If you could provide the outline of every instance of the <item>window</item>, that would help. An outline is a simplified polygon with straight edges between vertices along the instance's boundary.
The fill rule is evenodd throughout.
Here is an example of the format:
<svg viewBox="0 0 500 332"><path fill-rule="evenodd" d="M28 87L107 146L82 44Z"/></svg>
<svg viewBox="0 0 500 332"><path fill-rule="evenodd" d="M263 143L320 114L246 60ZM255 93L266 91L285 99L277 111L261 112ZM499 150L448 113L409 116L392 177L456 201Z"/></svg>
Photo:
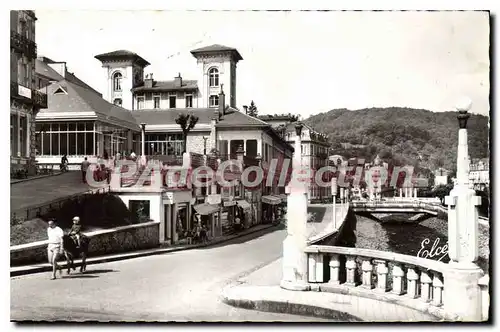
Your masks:
<svg viewBox="0 0 500 332"><path fill-rule="evenodd" d="M19 127L20 143L21 145L18 150L20 151L22 157L25 157L26 155L27 134L28 133L27 128L27 121L26 117L20 117L20 129Z"/></svg>
<svg viewBox="0 0 500 332"><path fill-rule="evenodd" d="M28 64L22 64L22 73L21 84L25 86L25 87L29 87L29 77Z"/></svg>
<svg viewBox="0 0 500 332"><path fill-rule="evenodd" d="M60 133L60 150L59 152L61 155L68 154L68 133L64 132L66 133ZM53 152L55 151L52 151L52 155L56 155L58 154ZM55 135L53 134L52 134L51 137Z"/></svg>
<svg viewBox="0 0 500 332"><path fill-rule="evenodd" d="M209 71L209 86L211 87L215 87L219 86L219 72L217 68L211 68Z"/></svg>
<svg viewBox="0 0 500 332"><path fill-rule="evenodd" d="M147 155L164 155L181 156L183 151L183 138L182 134L145 134L145 145Z"/></svg>
<svg viewBox="0 0 500 332"><path fill-rule="evenodd" d="M246 143L246 155L250 157L256 157L257 155L257 140L247 140Z"/></svg>
<svg viewBox="0 0 500 332"><path fill-rule="evenodd" d="M16 148L16 142L17 138L15 130L15 125L17 122L16 115L11 114L10 117L10 129L11 149L11 155L15 155L17 153Z"/></svg>
<svg viewBox="0 0 500 332"><path fill-rule="evenodd" d="M193 96L189 94L190 95L186 94L185 97L186 104L186 108L190 108L193 107Z"/></svg>
<svg viewBox="0 0 500 332"><path fill-rule="evenodd" d="M169 98L169 108L176 108L176 96L174 95L170 95Z"/></svg>
<svg viewBox="0 0 500 332"><path fill-rule="evenodd" d="M121 107L122 105L122 99L120 98L116 98L113 103L116 105Z"/></svg>
<svg viewBox="0 0 500 332"><path fill-rule="evenodd" d="M113 90L116 91L121 91L122 89L121 87L122 75L120 72L116 72L113 76Z"/></svg>
<svg viewBox="0 0 500 332"><path fill-rule="evenodd" d="M160 96L154 96L153 99L154 103L154 107L155 109L159 109L160 107Z"/></svg>
<svg viewBox="0 0 500 332"><path fill-rule="evenodd" d="M209 107L218 107L219 105L219 96L215 95L213 95L209 97Z"/></svg>
<svg viewBox="0 0 500 332"><path fill-rule="evenodd" d="M144 96L140 96L142 97L137 97L137 109L143 109L144 107Z"/></svg>
<svg viewBox="0 0 500 332"><path fill-rule="evenodd" d="M21 20L19 26L19 33L24 37L28 38L28 35L27 22L23 20Z"/></svg>

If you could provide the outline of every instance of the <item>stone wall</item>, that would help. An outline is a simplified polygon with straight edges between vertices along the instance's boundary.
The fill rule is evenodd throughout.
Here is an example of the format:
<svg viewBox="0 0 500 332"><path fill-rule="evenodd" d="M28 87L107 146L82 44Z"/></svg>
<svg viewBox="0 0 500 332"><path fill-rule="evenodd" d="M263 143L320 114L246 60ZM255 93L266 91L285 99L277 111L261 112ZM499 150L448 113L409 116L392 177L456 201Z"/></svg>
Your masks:
<svg viewBox="0 0 500 332"><path fill-rule="evenodd" d="M144 249L154 248L159 245L159 222L144 223L85 233L90 238L89 251L89 257ZM10 252L11 266L47 262L47 241L39 241L32 243L14 246L10 246Z"/></svg>

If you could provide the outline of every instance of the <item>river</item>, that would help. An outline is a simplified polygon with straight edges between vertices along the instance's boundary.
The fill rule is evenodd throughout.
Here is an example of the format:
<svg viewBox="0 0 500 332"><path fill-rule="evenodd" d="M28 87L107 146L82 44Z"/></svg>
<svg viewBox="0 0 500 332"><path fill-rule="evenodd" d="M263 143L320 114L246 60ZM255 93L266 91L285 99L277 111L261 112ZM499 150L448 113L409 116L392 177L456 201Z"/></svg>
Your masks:
<svg viewBox="0 0 500 332"><path fill-rule="evenodd" d="M425 256L428 251L434 246L436 248L442 248L447 244L448 225L447 220L443 220L436 217L428 219L419 223L386 222L381 223L363 216L356 215L357 220L356 231L356 243L355 247L360 248L388 251L415 256L421 251L420 256ZM490 238L489 233L489 227L479 224L479 258L477 263L484 271L488 271L490 250L489 245ZM448 255L440 255L427 258L437 260L441 258L441 262L449 262Z"/></svg>

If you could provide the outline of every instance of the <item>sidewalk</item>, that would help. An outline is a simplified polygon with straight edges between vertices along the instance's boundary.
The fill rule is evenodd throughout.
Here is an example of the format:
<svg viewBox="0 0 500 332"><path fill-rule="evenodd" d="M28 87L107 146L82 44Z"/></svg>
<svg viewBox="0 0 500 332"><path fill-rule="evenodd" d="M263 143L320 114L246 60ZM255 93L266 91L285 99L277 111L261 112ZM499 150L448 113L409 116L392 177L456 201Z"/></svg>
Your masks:
<svg viewBox="0 0 500 332"><path fill-rule="evenodd" d="M94 257L87 257L87 265L89 265L110 262L122 260L149 256L175 252L185 250L207 247L229 241L233 239L241 237L279 226L279 225L266 224L264 225L257 225L253 227L236 234L219 237L209 242L201 244L183 245L175 245L164 248L157 248L124 253L113 254L109 255ZM11 277L35 273L51 271L51 265L47 263L39 264L20 266L10 267L10 275ZM67 268L65 259L59 264L63 269ZM81 264L81 258L74 261L74 262L77 267Z"/></svg>
<svg viewBox="0 0 500 332"><path fill-rule="evenodd" d="M233 284L224 289L222 295L222 301L232 306L263 311L285 313L319 317L344 322L364 321L369 322L406 322L439 321L438 318L407 307L387 302L350 295L312 291L289 291L279 287L282 271L282 258L238 280L237 285Z"/></svg>
<svg viewBox="0 0 500 332"><path fill-rule="evenodd" d="M52 174L41 175L29 176L28 178L20 179L11 179L10 182L11 185L24 182L37 180L40 179L56 176L63 174L63 173L57 171Z"/></svg>

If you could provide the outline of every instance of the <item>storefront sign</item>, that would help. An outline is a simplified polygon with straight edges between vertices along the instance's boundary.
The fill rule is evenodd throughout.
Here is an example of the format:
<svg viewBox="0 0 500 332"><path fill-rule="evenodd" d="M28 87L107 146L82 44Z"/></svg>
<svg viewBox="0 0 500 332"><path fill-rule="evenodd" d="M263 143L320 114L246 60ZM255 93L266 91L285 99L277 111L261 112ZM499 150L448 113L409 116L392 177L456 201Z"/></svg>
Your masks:
<svg viewBox="0 0 500 332"><path fill-rule="evenodd" d="M19 95L30 99L32 98L31 94L31 90L23 86L19 85L18 86L18 93Z"/></svg>
<svg viewBox="0 0 500 332"><path fill-rule="evenodd" d="M216 205L221 203L221 195L219 194L212 194L207 197L207 203L212 205Z"/></svg>

